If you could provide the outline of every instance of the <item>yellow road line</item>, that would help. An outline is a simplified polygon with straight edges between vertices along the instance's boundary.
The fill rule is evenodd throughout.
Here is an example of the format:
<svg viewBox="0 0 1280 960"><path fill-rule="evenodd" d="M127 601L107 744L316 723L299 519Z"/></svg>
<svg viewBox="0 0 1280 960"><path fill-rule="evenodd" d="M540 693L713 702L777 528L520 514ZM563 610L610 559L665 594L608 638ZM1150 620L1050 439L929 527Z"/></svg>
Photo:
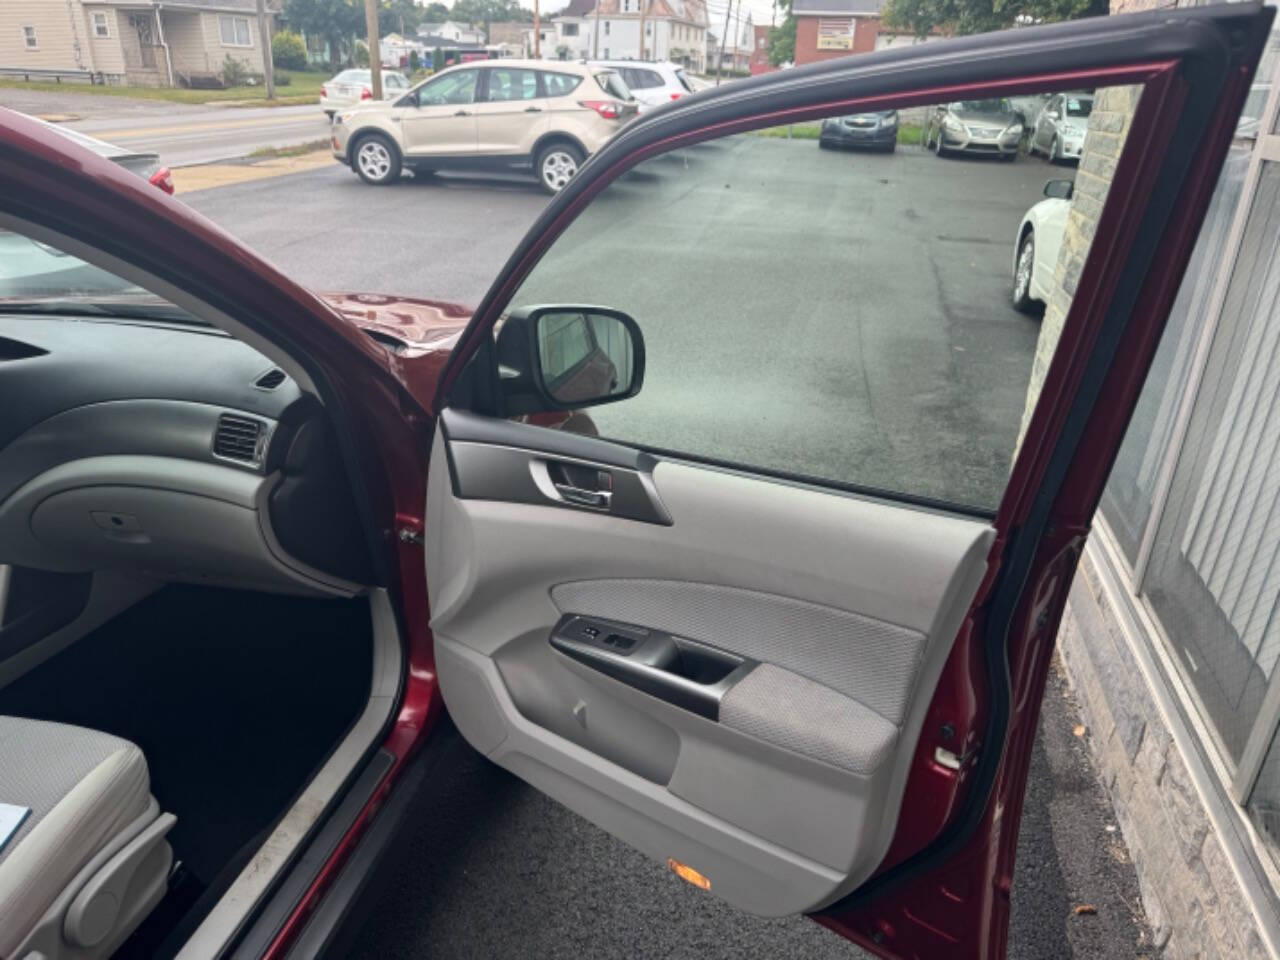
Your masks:
<svg viewBox="0 0 1280 960"><path fill-rule="evenodd" d="M282 119L274 116L244 120L167 126L106 131L94 131L90 134L99 139L109 140L143 136L152 136L178 133L233 129L263 126L282 125ZM294 120L305 122L311 118L305 116L295 115L283 119L285 123ZM315 121L319 123L325 121L318 109Z"/></svg>
<svg viewBox="0 0 1280 960"><path fill-rule="evenodd" d="M327 148L295 157L267 159L254 164L209 164L182 168L172 171L176 194L263 179L272 178L319 168L336 162Z"/></svg>

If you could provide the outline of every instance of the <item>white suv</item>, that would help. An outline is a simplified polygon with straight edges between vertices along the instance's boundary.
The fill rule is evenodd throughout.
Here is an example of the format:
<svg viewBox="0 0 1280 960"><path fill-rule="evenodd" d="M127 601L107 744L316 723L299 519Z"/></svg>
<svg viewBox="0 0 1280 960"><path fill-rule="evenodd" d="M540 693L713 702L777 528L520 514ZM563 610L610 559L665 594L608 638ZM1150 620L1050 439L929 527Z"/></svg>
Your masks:
<svg viewBox="0 0 1280 960"><path fill-rule="evenodd" d="M665 103L679 99L696 91L685 76L683 67L675 63L620 60L598 60L590 62L593 66L607 68L618 73L639 104L639 112L644 113Z"/></svg>
<svg viewBox="0 0 1280 960"><path fill-rule="evenodd" d="M619 75L605 68L570 62L505 59L464 64L442 71L393 102L369 102L337 115L331 143L334 157L351 166L367 184L386 184L398 179L403 166L414 170L465 169L533 170L546 190L555 194L567 184L587 156L601 148L637 112L637 106Z"/></svg>

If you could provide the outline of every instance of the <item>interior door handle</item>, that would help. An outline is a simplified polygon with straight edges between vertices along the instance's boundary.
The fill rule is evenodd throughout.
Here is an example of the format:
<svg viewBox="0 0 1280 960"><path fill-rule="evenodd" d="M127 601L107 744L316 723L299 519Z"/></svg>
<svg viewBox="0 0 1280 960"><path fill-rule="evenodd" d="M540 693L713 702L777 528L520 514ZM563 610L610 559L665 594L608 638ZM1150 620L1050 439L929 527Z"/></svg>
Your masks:
<svg viewBox="0 0 1280 960"><path fill-rule="evenodd" d="M587 489L564 483L553 483L554 488L561 498L567 502L590 507L605 509L609 507L612 495L611 491Z"/></svg>

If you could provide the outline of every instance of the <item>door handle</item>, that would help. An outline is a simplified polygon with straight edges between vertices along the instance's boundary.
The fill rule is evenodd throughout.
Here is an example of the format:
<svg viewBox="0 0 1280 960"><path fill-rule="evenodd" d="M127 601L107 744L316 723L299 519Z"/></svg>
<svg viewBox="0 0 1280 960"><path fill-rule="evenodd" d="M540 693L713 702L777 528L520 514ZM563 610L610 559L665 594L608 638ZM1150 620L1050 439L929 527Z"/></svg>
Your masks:
<svg viewBox="0 0 1280 960"><path fill-rule="evenodd" d="M524 113L532 113L541 112L541 108L534 106L530 106L525 108Z"/></svg>
<svg viewBox="0 0 1280 960"><path fill-rule="evenodd" d="M470 111L465 110L459 110L455 112L454 116L467 116L471 115Z"/></svg>
<svg viewBox="0 0 1280 960"><path fill-rule="evenodd" d="M570 503L596 508L605 509L609 507L612 495L612 491L598 490L592 490L563 483L553 483L553 487L563 500Z"/></svg>

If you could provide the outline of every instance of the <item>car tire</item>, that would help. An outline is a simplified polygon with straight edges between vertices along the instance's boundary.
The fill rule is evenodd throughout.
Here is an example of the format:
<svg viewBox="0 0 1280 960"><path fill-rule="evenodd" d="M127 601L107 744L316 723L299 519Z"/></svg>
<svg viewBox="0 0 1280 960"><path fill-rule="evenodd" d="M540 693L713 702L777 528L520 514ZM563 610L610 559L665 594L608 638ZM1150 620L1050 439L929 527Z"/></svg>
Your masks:
<svg viewBox="0 0 1280 960"><path fill-rule="evenodd" d="M1019 244L1011 291L1012 306L1023 314L1033 314L1037 311L1036 302L1030 295L1031 279L1034 266L1035 248L1034 229L1029 229Z"/></svg>
<svg viewBox="0 0 1280 960"><path fill-rule="evenodd" d="M535 163L535 172L544 191L554 195L561 191L576 174L585 159L581 150L571 144L562 141L550 144L539 151Z"/></svg>
<svg viewBox="0 0 1280 960"><path fill-rule="evenodd" d="M1060 160L1060 145L1058 137L1054 135L1050 148L1046 155L1047 161L1051 164L1058 164Z"/></svg>
<svg viewBox="0 0 1280 960"><path fill-rule="evenodd" d="M818 145L820 149L831 149L832 145L826 140L820 137L818 141Z"/></svg>
<svg viewBox="0 0 1280 960"><path fill-rule="evenodd" d="M948 153L947 148L944 147L941 129L939 129L937 135L934 146L936 155L939 158L944 158Z"/></svg>
<svg viewBox="0 0 1280 960"><path fill-rule="evenodd" d="M379 133L365 134L358 140L352 154L352 165L364 182L373 185L385 185L393 182L400 177L402 161L398 147L386 136Z"/></svg>
<svg viewBox="0 0 1280 960"><path fill-rule="evenodd" d="M336 111L329 110L325 110L324 112L329 121L332 123L334 118Z"/></svg>

